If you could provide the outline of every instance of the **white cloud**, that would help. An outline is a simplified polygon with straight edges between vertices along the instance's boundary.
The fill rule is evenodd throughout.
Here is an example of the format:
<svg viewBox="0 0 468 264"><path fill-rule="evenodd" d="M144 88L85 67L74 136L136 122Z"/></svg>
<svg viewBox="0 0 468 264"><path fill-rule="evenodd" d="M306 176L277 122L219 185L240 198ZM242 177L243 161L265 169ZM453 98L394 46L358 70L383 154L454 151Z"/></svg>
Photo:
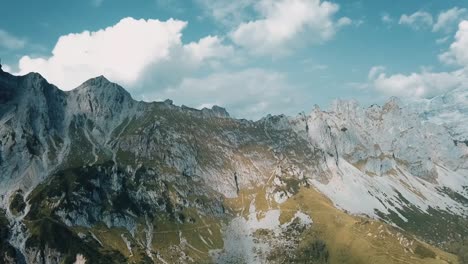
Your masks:
<svg viewBox="0 0 468 264"><path fill-rule="evenodd" d="M393 23L394 20L389 14L385 13L381 15L381 21L384 23L389 24Z"/></svg>
<svg viewBox="0 0 468 264"><path fill-rule="evenodd" d="M372 68L369 73L369 86L373 87L382 94L387 95L404 97L413 99L424 98L429 98L459 88L464 89L468 89L468 21L462 21L455 36L455 40L450 46L449 50L438 56L442 62L460 66L460 69L449 72L433 72L429 69L423 68L420 73L402 74L387 75L384 71L385 69L380 66ZM437 42L446 42L450 38L446 37Z"/></svg>
<svg viewBox="0 0 468 264"><path fill-rule="evenodd" d="M339 19L336 23L337 28L338 27L341 27L345 26L350 25L352 24L352 20L349 18L347 17L343 17ZM361 20L360 19L356 25L358 26L362 24L364 22Z"/></svg>
<svg viewBox="0 0 468 264"><path fill-rule="evenodd" d="M370 70L368 74L368 79L371 80L376 79L374 78L378 76L378 74L379 74L383 72L384 70L385 72L385 67L380 65L378 66L373 66Z"/></svg>
<svg viewBox="0 0 468 264"><path fill-rule="evenodd" d="M231 48L222 46L221 39L215 36L210 36L184 46L181 40L182 30L186 27L187 23L183 21L170 19L166 21L125 18L115 25L95 32L86 31L76 34L70 34L60 37L52 52L52 56L48 58L32 58L26 55L19 60L19 73L23 74L33 71L38 72L45 76L49 81L66 90L74 88L89 78L100 75L104 75L114 81L130 87L143 80L146 74L151 74L150 70L157 65L178 62L185 67L196 65L204 60L224 55L231 52Z"/></svg>
<svg viewBox="0 0 468 264"><path fill-rule="evenodd" d="M403 14L400 18L399 23L399 24L408 26L415 30L418 30L426 28L432 27L433 23L433 18L431 14L426 12L420 11L418 11L410 15Z"/></svg>
<svg viewBox="0 0 468 264"><path fill-rule="evenodd" d="M454 8L442 11L438 15L435 19L431 14L427 12L421 11L416 12L410 15L404 14L400 17L399 24L408 26L415 30L428 29L432 29L433 32L438 32L449 33L454 29L454 25L458 24L461 20L468 18L468 10L465 8L452 7ZM390 19L391 19L388 15L384 14L382 17L382 21L387 22L391 22Z"/></svg>
<svg viewBox="0 0 468 264"><path fill-rule="evenodd" d="M2 65L2 69L4 72L8 72L11 73L12 71L11 67L9 65L4 64Z"/></svg>
<svg viewBox="0 0 468 264"><path fill-rule="evenodd" d="M201 39L197 42L192 42L183 46L184 50L190 59L198 64L204 60L212 58L228 58L234 54L234 49L230 46L226 46L222 44L222 39L216 36L208 36Z"/></svg>
<svg viewBox="0 0 468 264"><path fill-rule="evenodd" d="M389 96L396 96L413 99L422 98L429 98L460 87L468 87L468 76L464 69L452 72L442 72L436 73L432 72L412 73L408 75L398 74L388 76L384 73L380 73L376 78L372 80L372 84L377 91Z"/></svg>
<svg viewBox="0 0 468 264"><path fill-rule="evenodd" d="M443 62L447 64L451 64L458 65L468 68L468 20L460 22L457 33L456 33L454 42L450 46L449 50L440 55L439 54L439 59Z"/></svg>
<svg viewBox="0 0 468 264"><path fill-rule="evenodd" d="M17 37L4 30L0 29L0 47L1 47L12 50L16 49L20 49L24 47L26 45L26 41L23 39Z"/></svg>
<svg viewBox="0 0 468 264"><path fill-rule="evenodd" d="M153 0L155 1L158 8L159 9L163 9L172 13L175 13L180 14L186 11L184 4L185 4L185 1L175 0Z"/></svg>
<svg viewBox="0 0 468 264"><path fill-rule="evenodd" d="M451 31L454 25L455 25L460 22L463 18L468 18L468 10L464 8L461 8L455 7L448 10L444 11L443 11L439 14L436 22L433 27L433 31L436 32L442 31L447 33Z"/></svg>
<svg viewBox="0 0 468 264"><path fill-rule="evenodd" d="M186 78L179 84L170 88L150 94L146 95L146 98L172 98L176 104L182 104L196 106L200 108L207 107L214 105L219 105L227 108L233 116L240 117L246 117L250 119L256 119L265 115L265 113L286 113L295 114L294 110L297 106L298 100L302 100L303 97L289 85L284 75L280 73L255 68L234 72L217 72L201 78Z"/></svg>
<svg viewBox="0 0 468 264"><path fill-rule="evenodd" d="M229 34L234 43L247 49L252 53L261 54L269 54L280 55L288 52L292 46L297 45L302 41L310 43L320 43L333 37L338 28L351 23L350 18L342 18L335 22L332 17L340 10L338 5L327 1L313 0L262 0L255 5L256 10L260 15L260 19L242 23L234 30Z"/></svg>
<svg viewBox="0 0 468 264"><path fill-rule="evenodd" d="M195 0L203 9L205 13L211 17L217 22L227 25L231 26L236 25L242 22L247 16L247 10L251 9L256 2L255 0L238 0L234 1L230 0Z"/></svg>
<svg viewBox="0 0 468 264"><path fill-rule="evenodd" d="M446 43L450 38L451 37L448 36L444 37L436 39L436 44L440 44L438 45Z"/></svg>
<svg viewBox="0 0 468 264"><path fill-rule="evenodd" d="M374 81L379 75L385 71L386 67L381 65L371 67L368 73L367 81L363 82L349 82L345 83L346 86L352 89L357 90L362 90L360 91L369 90L372 86Z"/></svg>

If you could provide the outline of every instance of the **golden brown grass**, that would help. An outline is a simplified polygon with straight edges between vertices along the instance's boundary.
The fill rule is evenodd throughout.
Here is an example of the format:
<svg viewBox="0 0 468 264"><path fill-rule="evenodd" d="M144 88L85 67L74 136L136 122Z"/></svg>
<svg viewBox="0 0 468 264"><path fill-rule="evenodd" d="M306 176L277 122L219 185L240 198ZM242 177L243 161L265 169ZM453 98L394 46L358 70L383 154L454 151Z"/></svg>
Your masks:
<svg viewBox="0 0 468 264"><path fill-rule="evenodd" d="M330 263L381 263L385 264L390 263L458 263L457 257L452 255L419 241L399 230L395 228L378 221L356 216L349 215L334 207L332 203L324 195L313 189L307 188L302 188L299 193L280 206L282 213L280 218L281 222L286 222L290 220L296 210L300 210L310 216L313 220L312 228L305 235L301 242L301 246L307 245L310 241L318 238L326 242L327 247L330 253ZM424 258L418 254L414 253L417 246L422 247L435 253L436 258Z"/></svg>

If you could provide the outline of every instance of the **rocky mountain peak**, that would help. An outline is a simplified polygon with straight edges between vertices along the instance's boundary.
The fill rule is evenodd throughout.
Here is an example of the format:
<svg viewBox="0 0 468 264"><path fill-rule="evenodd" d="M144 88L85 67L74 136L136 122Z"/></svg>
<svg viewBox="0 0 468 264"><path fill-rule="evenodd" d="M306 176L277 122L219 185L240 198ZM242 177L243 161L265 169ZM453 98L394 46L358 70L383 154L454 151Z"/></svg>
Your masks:
<svg viewBox="0 0 468 264"><path fill-rule="evenodd" d="M110 81L102 75L97 77L89 79L75 89L71 91L71 93L82 94L88 94L91 96L103 97L114 98L118 97L127 99L127 100L131 98L131 96L124 88L117 84Z"/></svg>
<svg viewBox="0 0 468 264"><path fill-rule="evenodd" d="M88 80L83 83L80 87L85 87L89 86L98 87L104 87L113 84L112 82L108 80L105 76L101 75L96 77L95 77Z"/></svg>
<svg viewBox="0 0 468 264"><path fill-rule="evenodd" d="M47 86L51 86L45 78L40 74L36 72L32 72L25 75L20 78L21 86L28 90L39 89L37 88L42 89Z"/></svg>
<svg viewBox="0 0 468 264"><path fill-rule="evenodd" d="M47 109L51 107L58 101L62 101L65 94L64 92L48 82L41 74L34 72L29 73L23 76L15 76L3 71L0 75L0 93L4 95L0 100L0 102L8 102L11 104L15 103L19 106L20 104L24 109L22 110L27 110L28 106L32 106L37 108L42 107L42 109Z"/></svg>
<svg viewBox="0 0 468 264"><path fill-rule="evenodd" d="M403 104L401 100L397 97L392 97L383 105L383 109L388 112L392 111L393 110L399 110Z"/></svg>
<svg viewBox="0 0 468 264"><path fill-rule="evenodd" d="M130 107L134 102L129 93L121 86L108 80L108 79L101 75L86 81L78 87L69 92L69 100L72 106L76 104L77 112L89 112L97 114L99 113L106 117L110 117L114 113L121 112L122 109Z"/></svg>
<svg viewBox="0 0 468 264"><path fill-rule="evenodd" d="M213 116L217 117L226 118L230 117L229 113L227 112L225 108L215 105L211 108L210 112Z"/></svg>

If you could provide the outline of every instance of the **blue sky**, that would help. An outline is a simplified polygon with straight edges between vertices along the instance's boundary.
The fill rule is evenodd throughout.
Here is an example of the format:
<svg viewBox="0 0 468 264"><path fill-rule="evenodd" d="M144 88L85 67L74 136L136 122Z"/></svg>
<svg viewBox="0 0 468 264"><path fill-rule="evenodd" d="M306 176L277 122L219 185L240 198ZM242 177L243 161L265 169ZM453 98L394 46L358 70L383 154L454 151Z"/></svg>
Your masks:
<svg viewBox="0 0 468 264"><path fill-rule="evenodd" d="M235 116L256 119L269 113L293 115L301 111L309 112L315 104L325 107L335 98L356 99L364 104L381 103L390 96L398 96L408 100L417 100L431 97L466 85L468 78L468 21L467 1L409 1L405 0L377 1L261 0L135 0L31 1L20 0L3 2L0 20L0 53L5 69L13 73L24 74L31 71L39 72L61 89L71 90L87 79L101 74L125 87L137 99L150 101L171 98L175 103L200 108L216 104L224 106Z"/></svg>

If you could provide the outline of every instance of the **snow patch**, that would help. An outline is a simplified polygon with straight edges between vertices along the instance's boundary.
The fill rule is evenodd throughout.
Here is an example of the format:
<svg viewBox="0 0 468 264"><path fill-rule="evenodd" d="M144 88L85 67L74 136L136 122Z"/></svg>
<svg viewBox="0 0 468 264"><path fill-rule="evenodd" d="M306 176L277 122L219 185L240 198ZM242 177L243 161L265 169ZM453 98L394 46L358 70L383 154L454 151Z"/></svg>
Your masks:
<svg viewBox="0 0 468 264"><path fill-rule="evenodd" d="M210 252L215 263L265 263L266 259L272 247L272 241L262 241L254 237L254 233L258 230L267 230L272 231L274 237L279 237L284 229L296 219L299 219L300 223L307 227L311 225L313 221L310 217L302 212L297 211L290 222L281 225L279 219L281 212L279 209L274 209L264 212L263 217L259 219L257 216L258 212L253 211L246 218L239 216L233 219L225 229L223 233L224 246L224 250L211 250Z"/></svg>

